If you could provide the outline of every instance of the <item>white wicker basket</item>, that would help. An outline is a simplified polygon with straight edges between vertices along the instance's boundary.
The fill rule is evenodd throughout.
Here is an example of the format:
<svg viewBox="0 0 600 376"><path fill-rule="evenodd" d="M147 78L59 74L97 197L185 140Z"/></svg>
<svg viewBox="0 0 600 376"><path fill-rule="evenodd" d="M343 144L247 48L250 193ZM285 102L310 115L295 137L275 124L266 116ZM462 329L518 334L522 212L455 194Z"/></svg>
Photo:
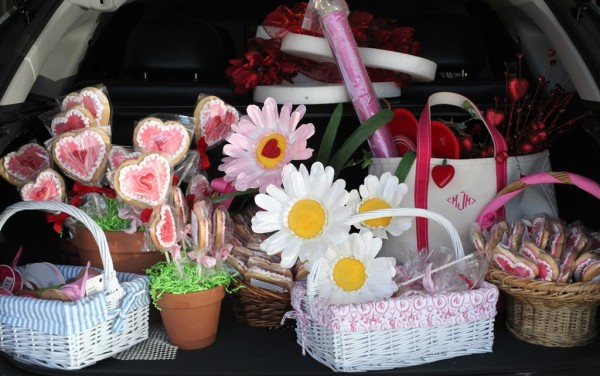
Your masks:
<svg viewBox="0 0 600 376"><path fill-rule="evenodd" d="M389 369L417 365L470 354L492 352L494 320L499 292L495 286L485 282L481 288L465 292L445 293L394 298L361 304L334 305L318 298L317 284L314 278L320 265L316 262L306 284L296 283L291 291L294 311L286 316L297 319L296 331L298 343L315 359L335 371L354 372ZM441 224L449 233L457 258L465 256L458 234L450 222L438 214L422 209L384 209L351 216L348 224L384 216L416 216L428 218Z"/></svg>
<svg viewBox="0 0 600 376"><path fill-rule="evenodd" d="M103 275L104 291L74 302L62 302L14 296L0 296L0 350L19 362L55 369L71 370L80 369L112 356L148 338L149 288L148 278L140 275L115 272L106 239L103 232L93 220L82 211L71 205L46 201L31 201L16 203L6 208L0 215L0 230L9 217L18 212L28 210L42 210L67 213L82 222L92 233L99 247L104 267ZM80 266L58 266L66 279L75 277L84 268Z"/></svg>

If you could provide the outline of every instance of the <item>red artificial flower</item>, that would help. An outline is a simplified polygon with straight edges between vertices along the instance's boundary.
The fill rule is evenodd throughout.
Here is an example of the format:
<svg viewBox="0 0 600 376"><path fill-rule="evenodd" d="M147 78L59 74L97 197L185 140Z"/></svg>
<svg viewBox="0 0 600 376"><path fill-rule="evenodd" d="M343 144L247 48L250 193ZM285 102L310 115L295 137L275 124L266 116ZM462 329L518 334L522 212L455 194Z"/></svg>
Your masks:
<svg viewBox="0 0 600 376"><path fill-rule="evenodd" d="M265 40L257 37L250 40L248 44L249 49L241 59L233 59L229 61L231 65L226 71L226 75L232 79L235 94L243 94L248 92L258 85L264 85L279 84L284 80L291 82L291 79L297 74L297 70L291 63L282 60L282 54L280 50L280 40L276 39Z"/></svg>

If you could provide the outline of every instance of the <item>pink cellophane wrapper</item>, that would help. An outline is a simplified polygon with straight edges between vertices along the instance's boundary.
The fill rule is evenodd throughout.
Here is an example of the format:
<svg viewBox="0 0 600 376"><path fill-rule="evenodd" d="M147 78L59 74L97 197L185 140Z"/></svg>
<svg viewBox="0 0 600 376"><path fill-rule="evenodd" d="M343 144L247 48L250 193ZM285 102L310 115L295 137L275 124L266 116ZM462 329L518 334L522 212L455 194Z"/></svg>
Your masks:
<svg viewBox="0 0 600 376"><path fill-rule="evenodd" d="M357 45L352 33L347 17L344 11L344 1L324 1L317 0L309 2L309 8L314 5L320 17L324 34L330 46L344 82L349 96L358 116L360 123L364 122L381 110L380 104L359 54ZM375 157L398 157L399 155L388 126L384 125L374 132L370 137L368 141L372 152Z"/></svg>
<svg viewBox="0 0 600 376"><path fill-rule="evenodd" d="M315 299L311 307L306 307L310 312L303 312L308 318L333 331L350 332L358 332L374 330L387 330L409 328L417 328L466 323L495 317L499 290L494 286L484 281L480 288L464 292L439 293L432 295L413 295L358 304L337 305L329 304L325 299ZM300 282L296 282L293 287L291 293L292 306L296 312L302 312L301 305L302 300L306 295L306 286Z"/></svg>

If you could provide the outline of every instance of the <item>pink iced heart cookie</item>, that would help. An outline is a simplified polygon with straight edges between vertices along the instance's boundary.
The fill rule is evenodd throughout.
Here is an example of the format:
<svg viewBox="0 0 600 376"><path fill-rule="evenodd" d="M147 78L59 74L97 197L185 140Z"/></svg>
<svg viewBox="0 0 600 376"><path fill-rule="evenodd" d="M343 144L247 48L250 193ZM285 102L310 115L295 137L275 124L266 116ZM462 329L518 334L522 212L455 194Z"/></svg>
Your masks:
<svg viewBox="0 0 600 376"><path fill-rule="evenodd" d="M45 169L38 174L34 181L26 183L21 187L20 193L23 201L38 201L43 200L59 202L63 202L66 196L65 191L65 182L61 175L57 172L51 169Z"/></svg>
<svg viewBox="0 0 600 376"><path fill-rule="evenodd" d="M130 150L122 146L112 145L111 149L109 153L109 166L113 171L117 169L123 162L131 160L135 160L139 158L142 153Z"/></svg>
<svg viewBox="0 0 600 376"><path fill-rule="evenodd" d="M155 210L149 224L149 234L152 241L158 250L163 250L170 248L176 244L176 227L174 214L171 206L164 204Z"/></svg>
<svg viewBox="0 0 600 376"><path fill-rule="evenodd" d="M171 182L171 168L168 159L160 154L150 153L143 155L135 161L127 161L121 164L114 174L114 182L115 190L120 198L134 206L143 209L150 208L154 208L165 202Z"/></svg>
<svg viewBox="0 0 600 376"><path fill-rule="evenodd" d="M81 105L82 102L81 97L78 92L71 92L64 97L61 103L61 111L65 111L71 108L76 106Z"/></svg>
<svg viewBox="0 0 600 376"><path fill-rule="evenodd" d="M67 132L57 137L53 144L52 151L52 156L54 161L64 173L73 179L82 183L95 183L101 178L106 166L108 157L108 150L110 146L110 139L106 133L96 128L86 128L72 132Z"/></svg>
<svg viewBox="0 0 600 376"><path fill-rule="evenodd" d="M168 156L172 166L176 165L186 154L189 149L191 141L190 135L184 125L175 121L168 121L164 122L160 119L152 117L148 117L139 121L134 131L133 141L137 150L146 153L163 153Z"/></svg>
<svg viewBox="0 0 600 376"><path fill-rule="evenodd" d="M204 137L205 141L209 147L213 146L227 138L232 132L231 128L233 124L238 122L240 116L238 111L232 106L215 96L204 96L197 104L194 113L194 119L196 124L194 132L194 140L197 142L200 137Z"/></svg>
<svg viewBox="0 0 600 376"><path fill-rule="evenodd" d="M51 132L53 136L57 136L69 131L71 131L83 128L88 128L97 125L96 121L91 113L83 106L75 106L63 112L59 113L52 118L51 125Z"/></svg>
<svg viewBox="0 0 600 376"><path fill-rule="evenodd" d="M21 146L17 151L9 153L0 160L0 175L10 183L17 186L22 184L27 181L31 180L37 173L44 169L49 167L50 163L50 156L46 149L40 145L35 143L31 143Z"/></svg>
<svg viewBox="0 0 600 376"><path fill-rule="evenodd" d="M110 103L106 94L101 89L94 87L87 87L77 92L71 93L64 97L61 104L62 111L65 111L75 106L81 105L87 109L92 115L98 125L102 126L106 126L110 124L111 108Z"/></svg>

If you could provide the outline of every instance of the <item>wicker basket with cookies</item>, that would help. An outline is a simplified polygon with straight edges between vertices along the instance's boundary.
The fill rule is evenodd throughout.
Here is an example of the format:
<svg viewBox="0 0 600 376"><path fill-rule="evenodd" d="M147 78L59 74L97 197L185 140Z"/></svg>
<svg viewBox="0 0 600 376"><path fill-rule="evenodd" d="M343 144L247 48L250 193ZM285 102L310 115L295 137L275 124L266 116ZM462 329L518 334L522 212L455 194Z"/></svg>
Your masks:
<svg viewBox="0 0 600 376"><path fill-rule="evenodd" d="M486 279L497 286L504 294L507 312L507 328L514 336L524 341L550 347L567 347L580 346L594 341L597 335L597 309L600 304L600 238L598 233L587 229L579 222L566 224L562 220L542 214L509 222L493 214L508 201L530 185L548 183L574 185L600 199L600 187L596 182L575 174L564 172L549 172L526 176L506 186L486 207L471 231L472 239L479 250L489 252L492 259Z"/></svg>

